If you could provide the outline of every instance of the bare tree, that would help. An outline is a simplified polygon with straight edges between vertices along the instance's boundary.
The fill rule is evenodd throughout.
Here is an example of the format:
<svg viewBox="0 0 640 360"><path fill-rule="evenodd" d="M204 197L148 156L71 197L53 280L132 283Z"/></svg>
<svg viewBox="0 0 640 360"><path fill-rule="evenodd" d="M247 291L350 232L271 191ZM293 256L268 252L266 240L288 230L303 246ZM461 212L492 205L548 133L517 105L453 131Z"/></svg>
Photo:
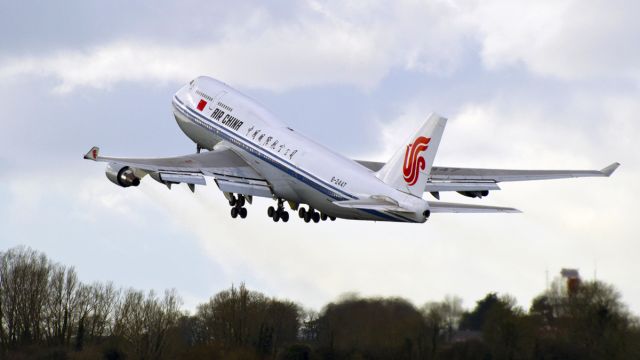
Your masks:
<svg viewBox="0 0 640 360"><path fill-rule="evenodd" d="M91 294L89 298L91 311L88 321L88 338L93 339L100 338L110 334L113 329L113 318L117 300L119 296L119 290L116 290L111 282L105 284L99 283L95 283L91 285L90 290Z"/></svg>
<svg viewBox="0 0 640 360"><path fill-rule="evenodd" d="M165 350L168 331L175 326L182 313L180 311L181 301L174 289L165 293L163 299L159 299L152 290L145 296L141 291L127 290L123 299L116 312L114 334L123 338L131 344L135 354L142 359L152 359L161 358Z"/></svg>
<svg viewBox="0 0 640 360"><path fill-rule="evenodd" d="M298 337L301 311L297 305L291 302L266 297L261 293L249 291L242 283L238 289L232 285L231 289L220 292L206 303L199 305L196 315L198 329L194 332L197 340L204 344L218 346L225 349L250 349L256 353L262 355L275 354L277 350L282 344L296 341Z"/></svg>

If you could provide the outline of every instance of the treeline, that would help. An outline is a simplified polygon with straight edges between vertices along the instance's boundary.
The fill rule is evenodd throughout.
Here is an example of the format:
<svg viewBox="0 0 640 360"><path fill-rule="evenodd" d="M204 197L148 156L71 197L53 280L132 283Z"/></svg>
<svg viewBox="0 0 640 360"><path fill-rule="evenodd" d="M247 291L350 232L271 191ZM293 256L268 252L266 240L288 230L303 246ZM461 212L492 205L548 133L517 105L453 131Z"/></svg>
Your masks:
<svg viewBox="0 0 640 360"><path fill-rule="evenodd" d="M319 312L309 311L290 301L272 298L248 289L243 285L220 292L190 314L183 310L180 298L173 289L161 295L117 288L111 283L85 284L79 281L75 269L52 262L45 255L21 246L0 253L0 359L350 359L640 359L640 326L637 319L630 314L613 287L601 282L584 282L570 292L560 279L534 300L528 312L518 306L512 298L491 293L476 303L474 309L464 310L460 298L450 297L418 307L401 298L365 298L346 296L326 306Z"/></svg>

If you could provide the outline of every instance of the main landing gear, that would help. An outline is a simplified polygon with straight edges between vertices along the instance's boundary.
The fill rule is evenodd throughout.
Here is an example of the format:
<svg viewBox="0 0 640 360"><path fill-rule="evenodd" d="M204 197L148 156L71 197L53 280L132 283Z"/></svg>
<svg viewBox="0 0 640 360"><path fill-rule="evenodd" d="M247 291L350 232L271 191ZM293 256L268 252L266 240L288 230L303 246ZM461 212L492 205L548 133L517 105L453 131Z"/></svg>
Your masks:
<svg viewBox="0 0 640 360"><path fill-rule="evenodd" d="M332 220L330 221L335 221L336 218L332 216L329 216L323 213L321 213L312 208L306 209L301 207L298 212L299 217L303 219L307 223L308 223L313 220L314 223L318 223L320 220L325 221L328 219Z"/></svg>
<svg viewBox="0 0 640 360"><path fill-rule="evenodd" d="M275 208L272 206L269 207L267 213L268 211L268 216L272 218L274 222L278 222L280 220L284 221L282 222L287 222L289 219L289 214L284 208L284 204L283 206L284 200L282 199L278 199L277 208Z"/></svg>
<svg viewBox="0 0 640 360"><path fill-rule="evenodd" d="M230 214L232 218L236 218L239 216L244 219L247 215L247 210L244 206L246 202L244 195L238 194L237 199L232 193L229 201L229 205L232 206Z"/></svg>

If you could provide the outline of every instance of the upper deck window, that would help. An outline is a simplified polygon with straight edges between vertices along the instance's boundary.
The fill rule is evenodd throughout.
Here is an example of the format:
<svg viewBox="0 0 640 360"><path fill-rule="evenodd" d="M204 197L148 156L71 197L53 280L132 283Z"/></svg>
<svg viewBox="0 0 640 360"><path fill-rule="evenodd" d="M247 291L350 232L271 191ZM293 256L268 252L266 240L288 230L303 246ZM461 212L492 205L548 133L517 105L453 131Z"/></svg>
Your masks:
<svg viewBox="0 0 640 360"><path fill-rule="evenodd" d="M196 93L205 99L212 102L213 100L214 99L210 96L199 90L196 90Z"/></svg>

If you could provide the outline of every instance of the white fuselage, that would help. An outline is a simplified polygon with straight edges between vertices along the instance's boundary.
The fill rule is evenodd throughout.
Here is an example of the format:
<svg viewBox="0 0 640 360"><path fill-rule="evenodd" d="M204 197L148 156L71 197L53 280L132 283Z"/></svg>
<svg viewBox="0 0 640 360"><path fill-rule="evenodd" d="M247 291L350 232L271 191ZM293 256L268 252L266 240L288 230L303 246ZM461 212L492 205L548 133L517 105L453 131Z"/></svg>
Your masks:
<svg viewBox="0 0 640 360"><path fill-rule="evenodd" d="M221 142L231 148L257 172L266 179L276 197L300 204L306 204L328 215L342 218L385 221L424 222L426 218L424 213L428 208L427 202L421 198L397 190L380 180L371 170L312 141L288 127L255 101L223 83L209 77L200 77L178 91L173 98L173 109L177 122L184 133L201 147L211 150ZM382 195L394 199L405 209L410 209L415 212L397 212L355 209L338 206L332 202L365 198Z"/></svg>

